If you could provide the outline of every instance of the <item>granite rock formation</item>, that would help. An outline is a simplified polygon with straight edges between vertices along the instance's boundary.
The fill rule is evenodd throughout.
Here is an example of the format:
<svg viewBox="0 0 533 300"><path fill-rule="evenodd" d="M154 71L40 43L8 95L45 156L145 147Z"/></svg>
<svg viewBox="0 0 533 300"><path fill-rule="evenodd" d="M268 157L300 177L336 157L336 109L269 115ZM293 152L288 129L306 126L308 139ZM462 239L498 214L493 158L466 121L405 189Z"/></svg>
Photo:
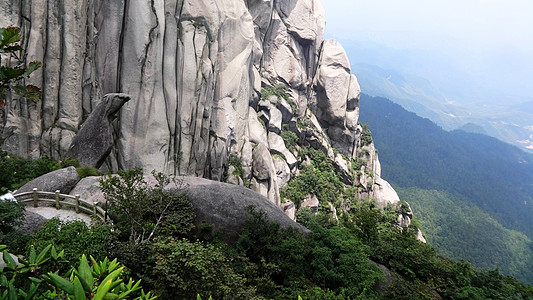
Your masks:
<svg viewBox="0 0 533 300"><path fill-rule="evenodd" d="M76 134L82 131L105 94L118 92L130 94L132 100L125 103L113 124L115 137L110 154L102 168L110 170L142 167L148 171L154 169L165 173L208 178L218 181L225 180L249 186L277 205L281 203L279 188L287 182L287 172L293 176L302 161L281 137L283 131L293 131L301 142L322 150L334 161L346 184L358 186L358 197L377 197L378 203L397 202L397 194L380 177L378 158L373 146L361 143L362 127L357 123L359 87L342 46L334 40L322 41L325 23L324 11L318 0L166 0L156 1L122 0L112 1L96 0L49 1L39 0L0 0L0 26L16 25L21 27L28 60L42 60L43 65L27 82L42 87L43 99L37 103L15 97L7 100L4 109L6 117L0 127L4 150L28 157L49 156L56 159L66 157ZM284 93L267 95L269 88L285 87ZM355 171L351 160L364 159L365 164Z"/></svg>
<svg viewBox="0 0 533 300"><path fill-rule="evenodd" d="M65 156L77 159L82 166L98 168L102 165L110 153L113 146L113 121L120 109L126 102L130 100L129 96L125 94L114 93L105 95L102 100L91 113L74 138Z"/></svg>

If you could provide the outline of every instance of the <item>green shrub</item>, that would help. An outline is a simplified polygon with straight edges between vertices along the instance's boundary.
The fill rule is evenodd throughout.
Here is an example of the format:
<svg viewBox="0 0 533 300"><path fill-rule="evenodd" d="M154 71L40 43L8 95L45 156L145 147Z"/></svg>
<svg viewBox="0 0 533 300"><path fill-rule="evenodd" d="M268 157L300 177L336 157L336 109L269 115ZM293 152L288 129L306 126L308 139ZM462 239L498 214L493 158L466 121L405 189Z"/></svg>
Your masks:
<svg viewBox="0 0 533 300"><path fill-rule="evenodd" d="M80 178L83 178L91 176L100 176L101 174L98 170L98 169L90 167L82 166L84 167L80 167L76 168L76 170Z"/></svg>
<svg viewBox="0 0 533 300"><path fill-rule="evenodd" d="M10 26L5 28L0 28L0 62L2 62L2 54L7 53L8 57L7 61L11 61L17 66L13 67L10 65L2 65L0 69L0 107L4 106L8 91L11 90L21 96L36 103L41 97L41 92L38 87L31 85L27 85L23 83L24 79L29 78L30 74L42 66L42 63L38 61L31 61L27 66L24 61L26 56L20 44L21 39L19 27Z"/></svg>
<svg viewBox="0 0 533 300"><path fill-rule="evenodd" d="M276 97L285 99L288 103L290 101L290 97L288 93L288 89L286 85L280 84L279 84L275 86L265 86L261 91L261 100L267 100L271 96L276 96Z"/></svg>
<svg viewBox="0 0 533 300"><path fill-rule="evenodd" d="M10 190L15 190L17 189L32 179L47 173L61 168L61 164L47 157L38 158L34 160L22 158L16 155L10 154L4 151L0 150L0 169L3 172L0 172L0 194L4 194Z"/></svg>
<svg viewBox="0 0 533 300"><path fill-rule="evenodd" d="M228 263L228 259L218 247L198 241L193 242L183 239L179 240L166 237L153 245L156 256L155 266L150 280L155 288L155 293L162 299L193 299L198 295L207 298L211 296L215 299L249 299L254 292L244 287L245 279L234 272Z"/></svg>
<svg viewBox="0 0 533 300"><path fill-rule="evenodd" d="M70 157L68 157L61 160L60 161L61 167L64 168L71 166L78 168L79 166L79 162L77 159Z"/></svg>
<svg viewBox="0 0 533 300"><path fill-rule="evenodd" d="M121 233L129 235L128 240L137 243L147 242L161 234L179 236L185 236L192 232L195 217L194 208L188 198L184 193L183 188L178 180L170 178L162 173L153 171L152 173L158 182L155 186L150 186L145 182L141 168L128 171L119 171L119 176L105 176L98 181L107 201L109 201L111 210L119 216L115 224ZM174 188L165 188L171 181L176 187Z"/></svg>
<svg viewBox="0 0 533 300"><path fill-rule="evenodd" d="M108 254L110 250L110 245L115 236L108 225L96 226L89 228L85 222L81 221L67 222L61 221L56 218L45 221L41 228L33 234L30 243L35 247L37 251L40 251L50 244L54 245L59 250L64 250L64 263L61 267L63 271L68 270L70 264L74 264L79 258L80 254L84 254L92 256L98 260L103 260ZM48 271L55 271L55 266L48 266Z"/></svg>
<svg viewBox="0 0 533 300"><path fill-rule="evenodd" d="M299 208L303 200L308 194L312 194L316 195L322 205L324 205L324 209L329 210L329 207L326 206L328 202L337 205L342 197L344 191L344 187L339 174L335 171L331 161L322 151L313 149L309 149L300 151L302 155L308 154L311 159L312 165L301 164L300 169L300 174L292 179L281 191L281 197L289 199Z"/></svg>
<svg viewBox="0 0 533 300"><path fill-rule="evenodd" d="M0 234L6 234L13 230L17 226L22 224L23 218L24 208L24 204L14 201L0 200Z"/></svg>
<svg viewBox="0 0 533 300"><path fill-rule="evenodd" d="M16 227L22 224L24 216L24 204L19 202L5 201L0 200L0 241L14 251L15 253L20 254L24 252L25 245L29 239L29 236L18 229Z"/></svg>
<svg viewBox="0 0 533 300"><path fill-rule="evenodd" d="M242 178L244 171L243 171L241 158L235 155L231 155L228 160L228 165L233 166L235 169L232 175L234 175Z"/></svg>
<svg viewBox="0 0 533 300"><path fill-rule="evenodd" d="M368 128L368 124L366 123L359 123L360 126L361 124L363 131L362 129L361 140L361 146L364 146L369 145L373 142L372 135L371 131Z"/></svg>
<svg viewBox="0 0 533 300"><path fill-rule="evenodd" d="M291 151L291 152L295 150L296 150L296 144L299 139L297 135L293 132L288 130L282 130L281 132L281 136L287 149Z"/></svg>

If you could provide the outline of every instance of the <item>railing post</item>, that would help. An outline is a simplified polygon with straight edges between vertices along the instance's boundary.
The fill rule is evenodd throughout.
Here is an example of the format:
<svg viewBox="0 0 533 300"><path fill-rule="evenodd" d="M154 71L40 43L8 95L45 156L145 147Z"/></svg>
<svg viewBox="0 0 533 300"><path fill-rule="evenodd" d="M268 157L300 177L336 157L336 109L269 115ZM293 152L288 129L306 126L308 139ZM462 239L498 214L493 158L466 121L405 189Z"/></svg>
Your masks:
<svg viewBox="0 0 533 300"><path fill-rule="evenodd" d="M38 207L38 201L37 188L34 188L32 189L33 193L33 205L34 207Z"/></svg>
<svg viewBox="0 0 533 300"><path fill-rule="evenodd" d="M77 195L76 193L75 198L76 203L75 210L78 215L80 213L79 209L80 199L80 195L78 194Z"/></svg>
<svg viewBox="0 0 533 300"><path fill-rule="evenodd" d="M60 191L58 190L56 190L55 193L55 203L56 209L58 209L59 211L60 207L59 196Z"/></svg>
<svg viewBox="0 0 533 300"><path fill-rule="evenodd" d="M106 199L105 205L105 209L104 222L107 223L108 219L108 202Z"/></svg>
<svg viewBox="0 0 533 300"><path fill-rule="evenodd" d="M97 209L96 207L98 202L93 202L93 212L95 217L97 217Z"/></svg>

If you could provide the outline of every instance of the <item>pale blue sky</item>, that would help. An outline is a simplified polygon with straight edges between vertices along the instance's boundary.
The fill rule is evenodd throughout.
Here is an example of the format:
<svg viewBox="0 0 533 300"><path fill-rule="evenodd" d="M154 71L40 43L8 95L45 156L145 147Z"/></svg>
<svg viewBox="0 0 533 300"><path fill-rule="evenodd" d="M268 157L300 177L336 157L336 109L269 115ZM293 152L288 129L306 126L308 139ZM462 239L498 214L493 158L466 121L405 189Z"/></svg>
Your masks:
<svg viewBox="0 0 533 300"><path fill-rule="evenodd" d="M498 47L502 45L533 52L533 1L529 0L320 0L326 12L326 36L335 36L343 39L364 40L370 40L397 48L421 48L440 49L447 45L459 45L468 50L479 51L486 47Z"/></svg>

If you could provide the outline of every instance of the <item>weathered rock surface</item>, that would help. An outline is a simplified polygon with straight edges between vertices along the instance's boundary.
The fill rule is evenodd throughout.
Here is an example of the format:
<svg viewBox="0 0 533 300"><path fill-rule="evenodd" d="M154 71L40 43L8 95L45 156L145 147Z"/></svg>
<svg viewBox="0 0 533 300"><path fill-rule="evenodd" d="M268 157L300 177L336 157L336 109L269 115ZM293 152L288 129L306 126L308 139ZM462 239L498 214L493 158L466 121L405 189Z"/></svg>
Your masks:
<svg viewBox="0 0 533 300"><path fill-rule="evenodd" d="M363 157L370 175L363 174L360 197L376 197L381 205L398 200L394 190L380 176L377 154L362 155L361 128L358 124L360 88L342 46L334 40L323 41L325 14L318 0L194 0L130 1L78 0L66 2L35 0L2 0L0 4L0 26L15 25L21 27L28 60L42 60L43 65L27 82L42 87L43 99L38 104L15 97L7 100L0 126L4 150L27 157L49 156L56 159L75 154L84 165L99 166L110 149L105 168L112 170L141 167L148 172L153 169L167 173L222 180L229 167L229 157L241 158L243 175L227 177L234 183L248 185L279 207L281 203L279 190L287 181L287 168L295 172L303 159L288 151L280 134L288 128L297 135L301 143L323 151L333 159L345 182L354 180L349 160ZM124 104L116 119L111 122L109 108L101 104L102 94L124 92L135 99ZM97 131L99 150L87 154L92 148L79 141L84 131ZM262 97L262 87L284 85L287 94ZM275 166L272 156L281 155L287 167L277 160ZM91 119L98 115L103 123ZM334 148L347 158L338 156Z"/></svg>
<svg viewBox="0 0 533 300"><path fill-rule="evenodd" d="M308 194L310 195L306 195L305 199L302 200L301 207L303 207L310 208L313 213L314 213L318 212L319 206L319 199L314 195Z"/></svg>
<svg viewBox="0 0 533 300"><path fill-rule="evenodd" d="M73 196L80 195L80 199L81 199L90 203L101 202L105 202L104 194L100 189L100 185L98 181L99 176L91 176L82 178L70 192L69 194Z"/></svg>
<svg viewBox="0 0 533 300"><path fill-rule="evenodd" d="M34 179L27 183L17 190L17 194L25 192L29 192L36 188L40 191L53 192L57 190L64 194L68 194L74 187L80 179L75 167L68 167L66 168L60 169L43 175Z"/></svg>
<svg viewBox="0 0 533 300"><path fill-rule="evenodd" d="M65 156L77 159L81 165L95 168L99 168L104 162L110 153L113 145L113 126L112 122L123 105L130 100L130 96L124 94L116 93L105 95L102 100L91 113L84 123L82 128L78 131L71 144Z"/></svg>
<svg viewBox="0 0 533 300"><path fill-rule="evenodd" d="M292 220L280 210L278 206L274 205L263 196L256 193L249 189L239 186L193 177L183 177L183 182L186 186L186 192L195 207L197 226L203 223L208 223L213 225L218 229L224 228L224 237L234 241L238 236L239 231L244 222L249 216L246 207L252 205L258 210L264 211L268 219L278 223L283 227L293 227L298 229L303 232L309 232L307 229Z"/></svg>

